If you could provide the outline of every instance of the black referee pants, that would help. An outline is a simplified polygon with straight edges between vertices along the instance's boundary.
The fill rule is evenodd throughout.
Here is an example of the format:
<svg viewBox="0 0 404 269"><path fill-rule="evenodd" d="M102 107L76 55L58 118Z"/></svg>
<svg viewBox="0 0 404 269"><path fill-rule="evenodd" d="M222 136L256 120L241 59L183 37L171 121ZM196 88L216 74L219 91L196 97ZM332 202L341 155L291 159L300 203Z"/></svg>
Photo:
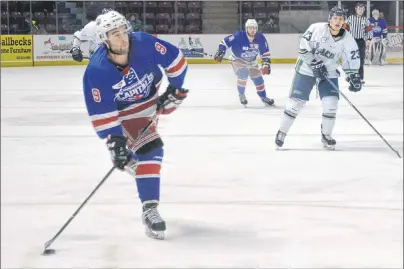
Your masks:
<svg viewBox="0 0 404 269"><path fill-rule="evenodd" d="M362 80L364 79L364 65L366 49L366 43L364 39L355 39L356 42L359 49L360 59L360 64L359 73Z"/></svg>

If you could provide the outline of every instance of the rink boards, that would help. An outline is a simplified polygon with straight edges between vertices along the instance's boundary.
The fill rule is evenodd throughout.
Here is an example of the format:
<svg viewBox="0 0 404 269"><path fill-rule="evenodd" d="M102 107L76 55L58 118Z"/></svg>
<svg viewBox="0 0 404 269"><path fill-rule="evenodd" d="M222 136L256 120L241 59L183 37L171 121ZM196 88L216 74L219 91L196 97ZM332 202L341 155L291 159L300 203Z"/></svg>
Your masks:
<svg viewBox="0 0 404 269"><path fill-rule="evenodd" d="M1 35L1 67L24 66L50 66L73 65L87 65L88 59L80 63L73 61L70 52L73 41L73 35ZM220 42L227 34L197 34L185 35L179 34L177 35L156 35L161 39L169 42L180 48L190 64L210 64L215 63L213 56L217 50ZM265 34L270 48L273 63L295 63L301 34ZM388 33L387 59L389 63L403 63L403 33ZM83 42L81 47L85 57L88 57L88 52L89 48L88 43ZM229 49L226 56L229 57Z"/></svg>

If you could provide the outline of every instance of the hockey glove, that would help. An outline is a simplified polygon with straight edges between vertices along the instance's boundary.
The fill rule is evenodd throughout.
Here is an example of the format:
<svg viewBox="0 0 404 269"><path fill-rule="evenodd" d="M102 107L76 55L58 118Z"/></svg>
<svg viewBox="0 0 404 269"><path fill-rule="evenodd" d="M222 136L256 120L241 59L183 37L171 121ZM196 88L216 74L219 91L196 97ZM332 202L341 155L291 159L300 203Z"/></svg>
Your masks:
<svg viewBox="0 0 404 269"><path fill-rule="evenodd" d="M271 72L271 60L269 59L264 59L262 62L262 66L261 71L263 75L269 75Z"/></svg>
<svg viewBox="0 0 404 269"><path fill-rule="evenodd" d="M328 77L328 72L322 60L316 61L317 60L313 60L310 65L312 69L313 73L315 77L320 79L321 80L325 80L326 77Z"/></svg>
<svg viewBox="0 0 404 269"><path fill-rule="evenodd" d="M189 90L185 89L177 89L173 86L169 85L164 93L158 98L157 103L157 113L162 114L169 114L176 110L177 108L183 101L187 96L187 94Z"/></svg>
<svg viewBox="0 0 404 269"><path fill-rule="evenodd" d="M71 52L73 60L77 61L78 62L82 62L83 60L83 55L81 49L77 47L73 47L70 52Z"/></svg>
<svg viewBox="0 0 404 269"><path fill-rule="evenodd" d="M111 158L113 163L118 169L123 170L124 170L125 165L130 161L131 157L131 156L127 149L126 144L127 139L123 136L119 135L109 135L107 138L107 147L111 154Z"/></svg>
<svg viewBox="0 0 404 269"><path fill-rule="evenodd" d="M215 61L220 63L220 61L221 63L225 54L225 52L219 49L216 53L214 57L214 59Z"/></svg>
<svg viewBox="0 0 404 269"><path fill-rule="evenodd" d="M358 73L351 73L353 74L349 74L346 79L349 84L349 90L353 92L357 92L361 90L362 86L362 84L360 76Z"/></svg>

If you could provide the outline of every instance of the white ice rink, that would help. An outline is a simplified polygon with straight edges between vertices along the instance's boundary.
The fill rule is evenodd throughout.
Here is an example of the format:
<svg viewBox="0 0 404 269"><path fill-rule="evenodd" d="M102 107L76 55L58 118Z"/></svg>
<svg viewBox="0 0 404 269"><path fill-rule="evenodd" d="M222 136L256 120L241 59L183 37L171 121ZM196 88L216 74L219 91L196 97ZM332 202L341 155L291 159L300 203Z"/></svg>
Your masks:
<svg viewBox="0 0 404 269"><path fill-rule="evenodd" d="M274 65L272 75L266 77L267 93L276 100L277 108L265 108L259 100L252 83L248 84L247 97L251 105L246 109L239 104L235 78L229 65L191 65L185 87L192 89L189 96L177 112L160 119L160 131L165 142L165 158L162 171L162 188L160 212L167 222L167 240L157 241L146 237L141 221L141 207L138 199L135 180L125 173L116 170L51 247L58 251L54 256L40 256L44 243L56 233L112 166L104 141L98 139L86 113L82 93L83 66L71 67L2 68L1 80L1 268L156 268L213 267L217 268L332 267L403 268L403 163L345 101L341 99L334 136L337 141L337 151L323 151L320 140L321 106L313 90L310 101L296 121L285 141L285 151L275 151L274 140L287 99L294 65ZM340 79L344 93L398 151L403 154L403 66L366 67L366 85L360 93L349 93L346 82Z"/></svg>

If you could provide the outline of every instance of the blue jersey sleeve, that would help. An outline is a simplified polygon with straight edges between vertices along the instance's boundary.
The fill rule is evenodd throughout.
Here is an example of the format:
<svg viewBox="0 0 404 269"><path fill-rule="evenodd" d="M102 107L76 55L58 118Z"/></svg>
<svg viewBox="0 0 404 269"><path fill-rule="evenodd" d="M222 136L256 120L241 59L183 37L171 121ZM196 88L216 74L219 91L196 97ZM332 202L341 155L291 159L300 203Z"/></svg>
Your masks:
<svg viewBox="0 0 404 269"><path fill-rule="evenodd" d="M220 43L219 46L219 50L225 52L226 52L227 48L231 48L236 39L239 34L239 32L237 32L235 33L225 37Z"/></svg>
<svg viewBox="0 0 404 269"><path fill-rule="evenodd" d="M269 46L267 41L264 35L260 33L259 32L260 38L259 48L260 52L260 56L262 60L270 60L270 56Z"/></svg>
<svg viewBox="0 0 404 269"><path fill-rule="evenodd" d="M183 85L187 71L187 62L184 57L182 52L175 46L170 43L150 35L151 42L153 47L151 48L154 55L155 63L163 67L168 78L170 85L178 89L181 89Z"/></svg>
<svg viewBox="0 0 404 269"><path fill-rule="evenodd" d="M89 117L90 116L92 124L98 136L103 139L110 135L123 135L121 124L118 113L117 106L114 99L115 97L112 89L107 87L107 78L103 78L98 69L89 65L86 70L84 75L83 82L85 101Z"/></svg>

